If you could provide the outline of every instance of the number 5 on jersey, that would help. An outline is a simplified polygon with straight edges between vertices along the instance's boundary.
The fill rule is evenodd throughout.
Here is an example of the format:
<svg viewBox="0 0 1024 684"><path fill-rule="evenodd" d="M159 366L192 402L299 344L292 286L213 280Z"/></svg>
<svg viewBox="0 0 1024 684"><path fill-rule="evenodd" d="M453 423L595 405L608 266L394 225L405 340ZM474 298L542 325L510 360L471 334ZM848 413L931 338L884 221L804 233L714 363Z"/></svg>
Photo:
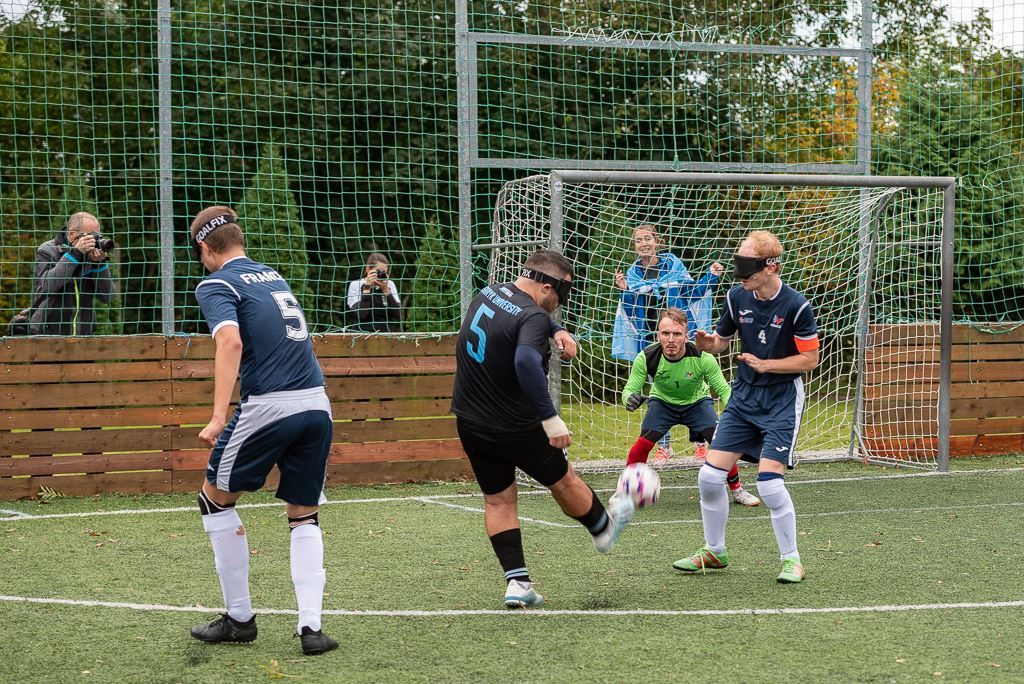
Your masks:
<svg viewBox="0 0 1024 684"><path fill-rule="evenodd" d="M475 348L471 341L467 341L467 350L471 357L479 363L483 363L485 355L487 338L486 331L480 327L481 318L485 316L492 319L496 312L486 305L481 305L470 324L470 330L478 337Z"/></svg>
<svg viewBox="0 0 1024 684"><path fill-rule="evenodd" d="M287 291L276 291L271 293L279 308L282 316L286 321L285 327L287 337L292 340L299 341L305 340L308 336L308 329L305 319L296 299L292 293ZM294 327L287 322L292 321L296 323L298 327Z"/></svg>

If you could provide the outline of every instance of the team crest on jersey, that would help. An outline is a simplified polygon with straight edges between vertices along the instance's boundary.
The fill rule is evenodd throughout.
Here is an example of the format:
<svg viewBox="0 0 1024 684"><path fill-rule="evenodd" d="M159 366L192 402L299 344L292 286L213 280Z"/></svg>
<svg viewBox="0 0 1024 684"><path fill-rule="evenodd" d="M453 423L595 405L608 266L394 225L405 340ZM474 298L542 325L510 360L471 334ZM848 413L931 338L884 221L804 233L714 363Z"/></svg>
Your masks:
<svg viewBox="0 0 1024 684"><path fill-rule="evenodd" d="M685 374L685 377L689 379L694 377L694 372L690 371Z"/></svg>
<svg viewBox="0 0 1024 684"><path fill-rule="evenodd" d="M510 297L514 295L512 291L505 287L500 287L499 290L506 295Z"/></svg>
<svg viewBox="0 0 1024 684"><path fill-rule="evenodd" d="M776 315L773 318L772 322L770 323L771 327L777 328L781 328L784 322L784 318Z"/></svg>

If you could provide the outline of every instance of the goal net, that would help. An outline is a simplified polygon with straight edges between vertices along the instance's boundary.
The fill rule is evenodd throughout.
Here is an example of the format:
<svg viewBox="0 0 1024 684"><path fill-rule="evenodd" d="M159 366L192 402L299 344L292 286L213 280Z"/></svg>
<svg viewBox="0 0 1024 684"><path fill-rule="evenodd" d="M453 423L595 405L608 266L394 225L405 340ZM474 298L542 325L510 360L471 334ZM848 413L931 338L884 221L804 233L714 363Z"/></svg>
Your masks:
<svg viewBox="0 0 1024 684"><path fill-rule="evenodd" d="M492 227L491 281L513 280L522 261L540 245L562 250L576 265L576 289L561 318L581 342L578 357L567 365L552 364L563 414L574 433L572 459L620 467L639 432L643 409L629 414L619 399L638 348L655 340L640 321L626 314L625 297L645 288L648 306L664 305L666 283L633 269L638 257L633 238L636 226L652 225L661 243L657 252L678 256L686 272L672 278L694 281L685 301L692 324L711 331L720 316L723 297L732 283L732 256L743 238L753 230L770 230L784 243L782 280L806 296L814 309L821 342L819 367L804 377L806 400L797 447L799 458L854 458L933 468L939 463L942 428L940 397L944 191L951 179L872 178L873 187L855 186L856 178L611 172L555 172L508 182L499 194ZM680 457L694 454L688 430L681 426L671 432L671 448ZM731 382L739 340L718 359ZM716 260L727 269L720 282L707 277ZM616 282L616 271L628 276L625 292ZM694 464L683 457L669 463Z"/></svg>

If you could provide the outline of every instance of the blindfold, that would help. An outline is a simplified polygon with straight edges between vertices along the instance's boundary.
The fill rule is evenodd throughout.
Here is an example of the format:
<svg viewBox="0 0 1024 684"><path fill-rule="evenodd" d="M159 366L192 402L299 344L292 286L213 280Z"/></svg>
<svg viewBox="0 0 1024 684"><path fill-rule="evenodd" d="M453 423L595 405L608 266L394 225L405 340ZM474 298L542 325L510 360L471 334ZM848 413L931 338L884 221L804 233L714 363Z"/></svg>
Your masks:
<svg viewBox="0 0 1024 684"><path fill-rule="evenodd" d="M751 257L734 255L733 259L734 263L734 268L733 275L735 279L745 279L750 277L765 268L766 266L781 263L781 256L764 258Z"/></svg>
<svg viewBox="0 0 1024 684"><path fill-rule="evenodd" d="M542 272L527 268L523 268L522 277L544 284L550 285L554 289L560 305L564 305L567 301L571 292L572 286L571 282L557 278Z"/></svg>

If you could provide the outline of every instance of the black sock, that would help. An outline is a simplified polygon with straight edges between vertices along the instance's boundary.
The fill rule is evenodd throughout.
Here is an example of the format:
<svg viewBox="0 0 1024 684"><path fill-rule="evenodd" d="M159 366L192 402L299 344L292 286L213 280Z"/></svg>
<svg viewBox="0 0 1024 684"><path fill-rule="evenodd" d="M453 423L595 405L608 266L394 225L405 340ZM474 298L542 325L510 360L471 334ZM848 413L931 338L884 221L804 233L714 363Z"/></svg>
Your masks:
<svg viewBox="0 0 1024 684"><path fill-rule="evenodd" d="M592 535L596 536L606 530L608 525L608 517L605 508L591 487L592 498L592 502L590 510L582 516L575 518L589 530Z"/></svg>
<svg viewBox="0 0 1024 684"><path fill-rule="evenodd" d="M522 542L521 529L514 528L495 534L489 538L493 549L505 574L506 582L513 579L523 582L531 582L526 566Z"/></svg>
<svg viewBox="0 0 1024 684"><path fill-rule="evenodd" d="M734 490L740 487L740 480L738 470L735 475L731 474L727 477L727 483L730 490Z"/></svg>

